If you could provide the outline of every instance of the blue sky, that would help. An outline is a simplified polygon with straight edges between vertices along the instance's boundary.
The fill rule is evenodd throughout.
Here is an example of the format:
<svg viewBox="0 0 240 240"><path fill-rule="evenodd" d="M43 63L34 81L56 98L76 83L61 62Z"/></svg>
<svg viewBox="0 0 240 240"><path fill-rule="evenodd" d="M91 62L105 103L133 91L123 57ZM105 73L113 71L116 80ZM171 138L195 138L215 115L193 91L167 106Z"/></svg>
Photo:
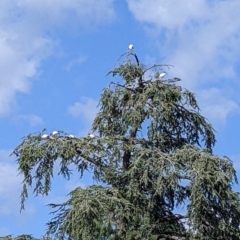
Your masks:
<svg viewBox="0 0 240 240"><path fill-rule="evenodd" d="M195 92L203 115L207 117L216 130L217 143L214 150L215 154L228 156L234 161L234 165L240 177L240 151L238 146L240 137L239 121L240 117L240 57L240 29L239 0L120 0L70 0L66 1L56 0L43 1L17 0L0 1L0 160L0 235L30 233L37 237L42 235L46 227L45 223L51 218L47 204L51 202L58 203L66 200L66 194L79 185L85 186L92 183L89 174L80 180L75 174L69 182L55 176L51 194L47 197L30 197L26 203L26 210L19 214L22 177L17 175L17 166L14 158L9 158L9 154L20 142L22 137L30 133L38 132L45 128L50 132L54 130L62 130L77 136L87 135L96 112L96 107L101 91L112 79L105 74L113 68L120 55L126 51L129 44L134 44L136 53L144 64L165 63L175 65L168 73L167 77L178 77L182 79L181 85Z"/></svg>

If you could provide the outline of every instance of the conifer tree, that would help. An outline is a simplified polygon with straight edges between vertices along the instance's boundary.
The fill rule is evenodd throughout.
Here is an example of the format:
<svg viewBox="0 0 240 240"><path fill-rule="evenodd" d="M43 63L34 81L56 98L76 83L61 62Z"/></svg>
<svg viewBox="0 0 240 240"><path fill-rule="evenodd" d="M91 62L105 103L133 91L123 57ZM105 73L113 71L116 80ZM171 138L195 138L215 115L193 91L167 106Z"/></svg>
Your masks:
<svg viewBox="0 0 240 240"><path fill-rule="evenodd" d="M57 239L50 238L46 236L46 237L44 236L40 238L36 238L31 235L32 234L23 234L15 237L11 235L7 235L7 236L0 237L0 240L55 240Z"/></svg>
<svg viewBox="0 0 240 240"><path fill-rule="evenodd" d="M196 99L195 94L178 86L179 78L167 79L160 74L170 67L166 65L155 65L147 67L139 62L137 55L130 51L123 56L118 64L108 75L112 76L115 81L110 83L102 92L99 103L99 111L92 124L92 135L81 138L71 136L64 132L43 137L44 132L27 135L13 153L17 158L19 171L24 177L21 198L21 209L24 209L24 202L28 196L29 187L33 187L33 193L37 195L46 195L50 192L54 165L60 159L60 173L65 179L70 179L70 165L74 165L81 177L86 170L91 170L96 183L85 188L79 187L69 193L69 199L61 204L49 204L54 212L54 218L47 224L47 235L60 239L91 240L159 240L170 239L174 240L195 239L240 239L240 201L239 194L232 190L233 184L237 183L236 173L230 158L214 155L213 148L215 141L214 129L201 114Z"/></svg>

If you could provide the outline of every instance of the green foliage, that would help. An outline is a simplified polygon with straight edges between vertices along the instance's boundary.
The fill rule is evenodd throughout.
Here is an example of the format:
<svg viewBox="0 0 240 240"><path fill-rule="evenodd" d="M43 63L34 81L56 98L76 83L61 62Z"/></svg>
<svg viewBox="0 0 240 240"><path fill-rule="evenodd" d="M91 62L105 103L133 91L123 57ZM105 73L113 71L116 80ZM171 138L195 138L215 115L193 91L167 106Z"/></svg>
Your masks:
<svg viewBox="0 0 240 240"><path fill-rule="evenodd" d="M47 195L51 190L54 164L60 161L60 175L67 179L71 176L70 165L74 165L81 177L87 169L93 171L93 178L101 184L89 186L85 188L77 188L69 194L69 200L60 205L52 204L48 205L53 209L54 217L48 224L47 236L54 236L58 239L97 240L125 240L190 239L240 239L239 227L240 221L240 195L232 190L232 185L237 183L236 173L230 159L213 155L212 148L215 143L214 131L212 127L201 114L194 94L175 85L177 78L166 80L160 79L158 73L168 66L156 65L148 68L140 64L136 55L129 53L126 61L109 73L120 78L123 83L112 83L103 90L99 104L99 112L94 120L92 127L95 137L76 138L70 137L63 132L56 136L50 136L45 139L41 137L43 133L28 135L18 147L13 152L17 157L19 172L24 175L21 203L21 209L24 209L24 202L28 196L28 187L33 187L33 192L37 195ZM132 55L136 60L135 64L131 59Z"/></svg>
<svg viewBox="0 0 240 240"><path fill-rule="evenodd" d="M9 235L2 237L0 237L0 240L57 240L52 238L47 237L43 237L39 239L35 238L31 235L27 234L22 234L24 235L20 235L16 237L11 236L13 235Z"/></svg>

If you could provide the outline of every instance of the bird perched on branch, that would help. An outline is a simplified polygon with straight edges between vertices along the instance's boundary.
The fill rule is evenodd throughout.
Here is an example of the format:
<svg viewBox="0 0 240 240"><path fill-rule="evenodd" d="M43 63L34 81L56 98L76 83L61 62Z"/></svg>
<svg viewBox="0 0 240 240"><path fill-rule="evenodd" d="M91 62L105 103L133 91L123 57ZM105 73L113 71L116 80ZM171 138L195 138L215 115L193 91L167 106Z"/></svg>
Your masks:
<svg viewBox="0 0 240 240"><path fill-rule="evenodd" d="M134 48L133 44L130 44L128 47L128 49L132 51Z"/></svg>
<svg viewBox="0 0 240 240"><path fill-rule="evenodd" d="M88 134L88 137L92 139L96 136L93 134Z"/></svg>
<svg viewBox="0 0 240 240"><path fill-rule="evenodd" d="M163 79L166 74L165 72L160 73L158 72L155 73L155 78L158 79Z"/></svg>
<svg viewBox="0 0 240 240"><path fill-rule="evenodd" d="M45 139L44 140L49 138L50 137L46 134L43 134L41 137L41 139Z"/></svg>
<svg viewBox="0 0 240 240"><path fill-rule="evenodd" d="M167 74L164 72L162 73L160 73L159 76L160 79L165 78L163 77Z"/></svg>
<svg viewBox="0 0 240 240"><path fill-rule="evenodd" d="M128 56L132 56L131 55L135 57L137 64L138 66L139 64L139 60L136 54L133 53L134 46L132 45L134 44L130 44L128 47L129 50L128 55Z"/></svg>
<svg viewBox="0 0 240 240"><path fill-rule="evenodd" d="M56 137L54 136L58 135L59 132L58 131L54 131L51 133L52 134L50 135Z"/></svg>

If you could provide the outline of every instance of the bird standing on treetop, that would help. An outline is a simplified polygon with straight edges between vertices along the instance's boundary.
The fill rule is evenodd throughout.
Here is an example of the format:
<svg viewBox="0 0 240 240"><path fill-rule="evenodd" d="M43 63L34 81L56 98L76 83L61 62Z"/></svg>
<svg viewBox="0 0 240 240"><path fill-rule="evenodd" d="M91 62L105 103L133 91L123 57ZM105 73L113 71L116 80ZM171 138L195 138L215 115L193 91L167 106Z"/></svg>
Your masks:
<svg viewBox="0 0 240 240"><path fill-rule="evenodd" d="M133 44L130 44L128 47L129 50L133 50L134 48Z"/></svg>
<svg viewBox="0 0 240 240"><path fill-rule="evenodd" d="M130 44L128 47L129 50L128 55L133 55L135 57L137 64L138 65L139 65L139 61L137 55L133 53L132 53L134 48L133 44Z"/></svg>

